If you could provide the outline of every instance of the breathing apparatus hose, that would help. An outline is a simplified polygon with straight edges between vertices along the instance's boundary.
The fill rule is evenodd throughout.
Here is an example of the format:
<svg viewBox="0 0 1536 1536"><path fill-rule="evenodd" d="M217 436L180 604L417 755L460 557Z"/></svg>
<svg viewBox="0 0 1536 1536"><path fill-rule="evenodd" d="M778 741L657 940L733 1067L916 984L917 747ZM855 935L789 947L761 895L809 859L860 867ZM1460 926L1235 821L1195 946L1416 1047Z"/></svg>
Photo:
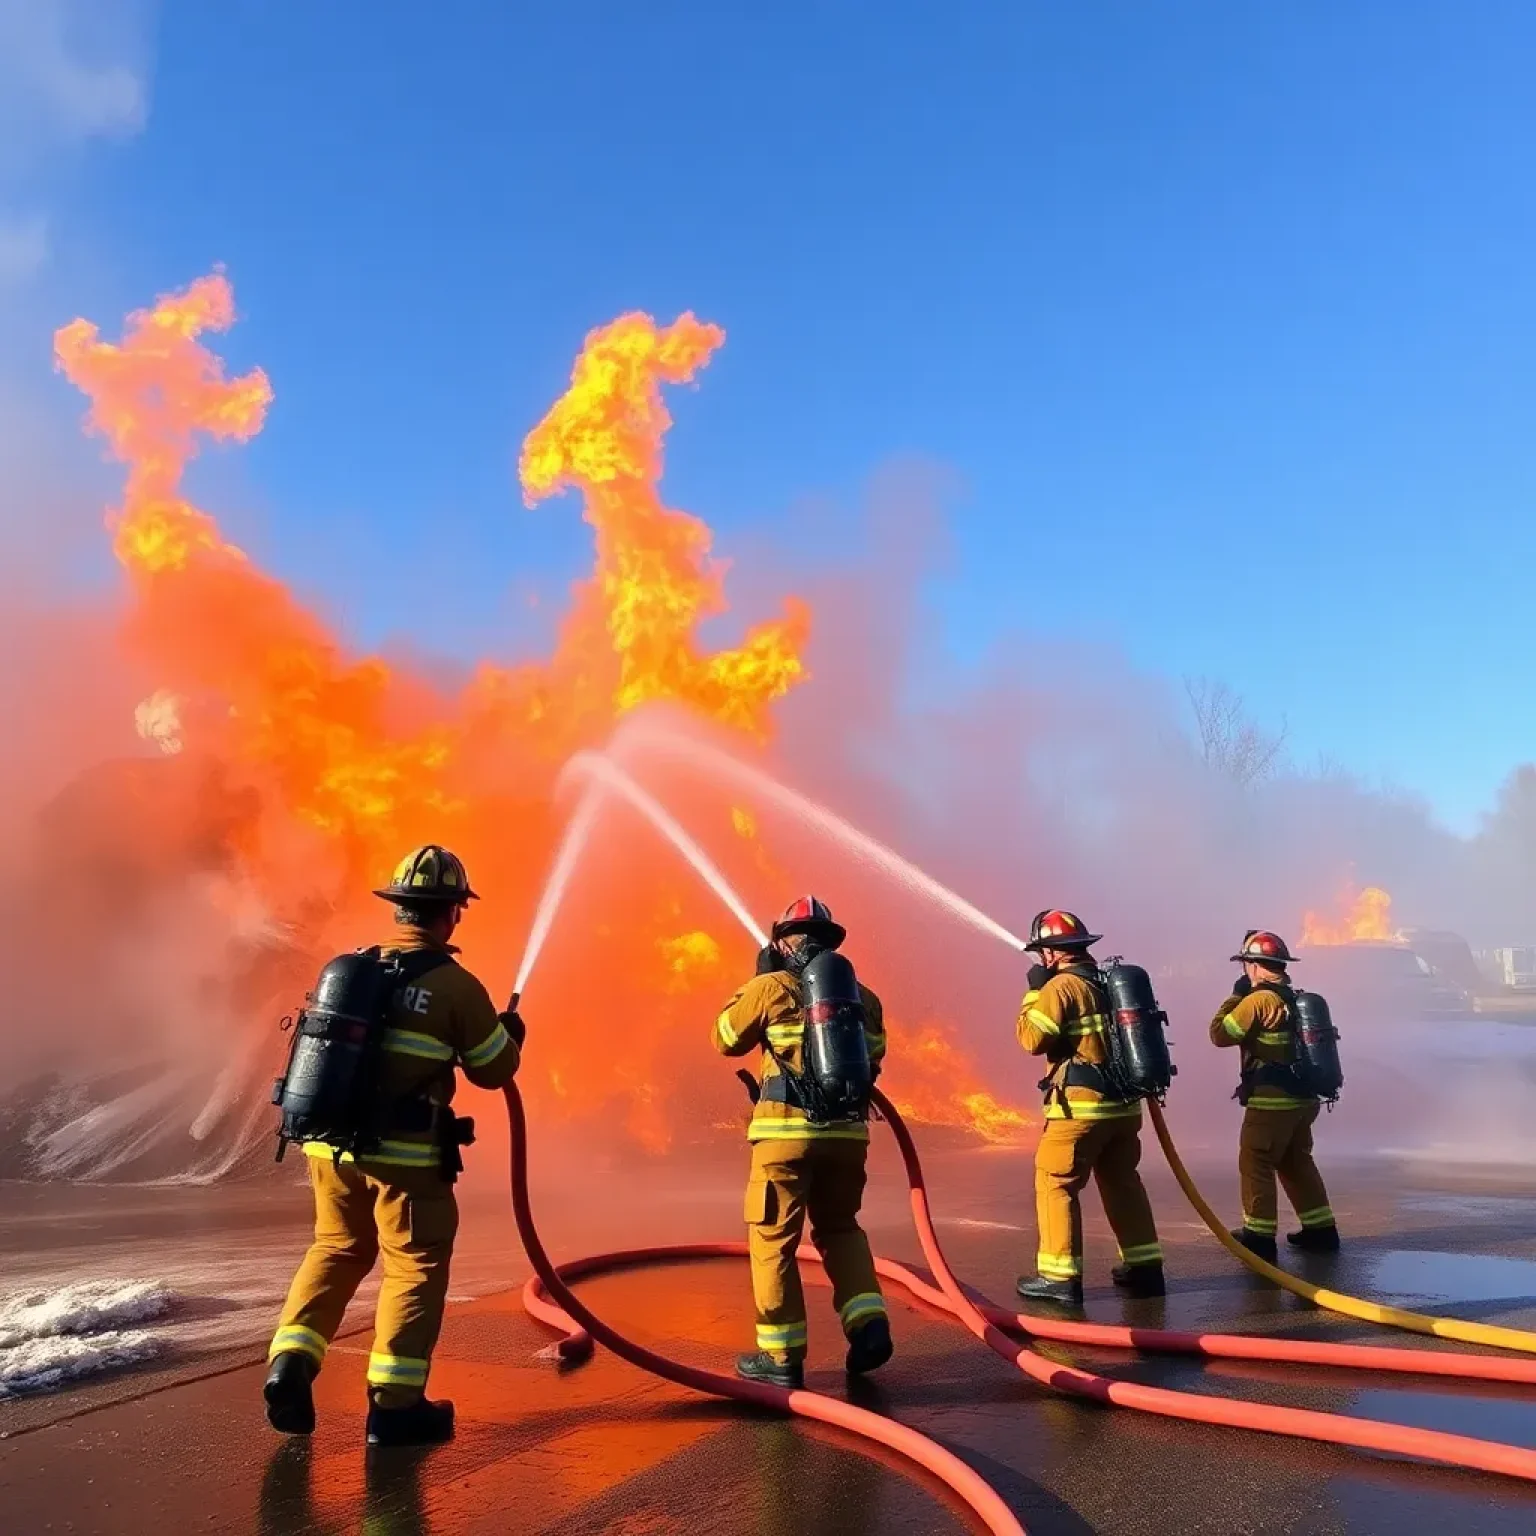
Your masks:
<svg viewBox="0 0 1536 1536"><path fill-rule="evenodd" d="M567 1329L567 1317L579 1324L584 1333L635 1367L695 1391L831 1424L896 1452L945 1483L995 1536L1025 1536L1024 1528L995 1491L980 1476L937 1442L891 1419L814 1392L788 1390L696 1368L665 1358L624 1337L599 1319L570 1291L542 1245L533 1217L527 1177L527 1122L518 1088L510 1084L504 1089L511 1133L510 1157L513 1210L519 1234L538 1280L566 1315L555 1325Z"/></svg>
<svg viewBox="0 0 1536 1536"><path fill-rule="evenodd" d="M1195 1185L1171 1137L1162 1109L1153 1100L1147 1104L1160 1145L1181 1189L1208 1228L1227 1251L1251 1271L1324 1309L1374 1323L1456 1341L1536 1354L1536 1332L1417 1313L1318 1287L1265 1261L1234 1239Z"/></svg>
<svg viewBox="0 0 1536 1536"><path fill-rule="evenodd" d="M1527 1362L1409 1350L1187 1334L1052 1321L1022 1316L973 1300L960 1286L940 1247L929 1209L924 1174L910 1133L893 1106L876 1089L874 1101L896 1137L911 1190L911 1208L920 1244L938 1290L901 1265L877 1259L877 1270L922 1301L945 1309L988 1347L1041 1384L1068 1395L1187 1421L1241 1428L1410 1457L1536 1481L1536 1452L1458 1435L1320 1412L1209 1396L1115 1380L1050 1361L1008 1339L1000 1330L1008 1327L1063 1343L1304 1364L1313 1364L1531 1383L1536 1380ZM743 1243L672 1245L582 1258L556 1271L537 1243L530 1216L524 1236L536 1269L522 1296L530 1315L565 1335L556 1347L562 1359L578 1360L591 1352L592 1338L613 1348L611 1330L589 1327L590 1314L575 1301L564 1280L637 1264L744 1255ZM783 1406L786 1398L816 1398L816 1394L787 1394L764 1388L736 1389L744 1384L706 1372L688 1370L685 1385L740 1399ZM656 1358L628 1343L618 1353L650 1370ZM519 1127L514 1124L514 1185L516 1194ZM688 1369L660 1361L669 1380ZM823 1397L818 1404L844 1405Z"/></svg>

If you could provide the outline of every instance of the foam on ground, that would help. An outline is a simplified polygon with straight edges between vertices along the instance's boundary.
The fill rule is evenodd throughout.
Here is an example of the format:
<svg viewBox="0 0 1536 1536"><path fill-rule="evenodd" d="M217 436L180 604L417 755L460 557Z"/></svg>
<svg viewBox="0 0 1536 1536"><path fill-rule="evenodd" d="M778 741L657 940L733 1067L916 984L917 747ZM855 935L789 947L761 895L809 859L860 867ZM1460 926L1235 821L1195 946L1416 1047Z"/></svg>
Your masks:
<svg viewBox="0 0 1536 1536"><path fill-rule="evenodd" d="M162 1339L148 1330L126 1326L164 1316L175 1300L175 1293L159 1282L88 1281L49 1291L21 1291L0 1298L0 1399L29 1392L53 1390L71 1380L150 1359L162 1349Z"/></svg>

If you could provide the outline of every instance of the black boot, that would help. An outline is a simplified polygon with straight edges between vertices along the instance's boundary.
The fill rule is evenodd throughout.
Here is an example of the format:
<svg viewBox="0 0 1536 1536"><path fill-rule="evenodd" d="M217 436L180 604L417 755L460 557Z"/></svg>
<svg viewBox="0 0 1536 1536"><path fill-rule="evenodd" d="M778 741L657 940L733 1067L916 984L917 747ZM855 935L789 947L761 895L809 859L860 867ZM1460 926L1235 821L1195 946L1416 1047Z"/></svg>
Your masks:
<svg viewBox="0 0 1536 1536"><path fill-rule="evenodd" d="M1336 1223L1303 1228L1296 1232L1289 1233L1286 1240L1289 1245L1308 1252L1329 1253L1338 1252L1340 1248L1340 1238Z"/></svg>
<svg viewBox="0 0 1536 1536"><path fill-rule="evenodd" d="M736 1374L744 1379L772 1385L788 1390L801 1390L804 1386L803 1363L797 1359L782 1363L766 1352L759 1351L738 1356L735 1365Z"/></svg>
<svg viewBox="0 0 1536 1536"><path fill-rule="evenodd" d="M319 1368L310 1356L295 1351L281 1352L273 1358L263 1391L269 1425L283 1434L308 1435L314 1431L316 1422L311 1386Z"/></svg>
<svg viewBox="0 0 1536 1536"><path fill-rule="evenodd" d="M1276 1240L1273 1236L1261 1235L1245 1228L1233 1229L1230 1235L1243 1246L1260 1258L1272 1264L1276 1263L1278 1258L1278 1248Z"/></svg>
<svg viewBox="0 0 1536 1536"><path fill-rule="evenodd" d="M397 1408L380 1407L371 1397L366 1426L367 1445L394 1447L435 1445L451 1440L454 1432L454 1407L451 1401L432 1402L423 1397L408 1406Z"/></svg>
<svg viewBox="0 0 1536 1536"><path fill-rule="evenodd" d="M1016 1287L1017 1294L1025 1300L1048 1302L1067 1307L1080 1307L1083 1300L1083 1287L1080 1279L1056 1281L1039 1276L1031 1277L1019 1277Z"/></svg>
<svg viewBox="0 0 1536 1536"><path fill-rule="evenodd" d="M1161 1297L1166 1295L1166 1285L1163 1265L1159 1263L1145 1263L1134 1265L1120 1265L1111 1270L1112 1284L1136 1298Z"/></svg>
<svg viewBox="0 0 1536 1536"><path fill-rule="evenodd" d="M848 1374L861 1375L874 1371L888 1362L893 1355L893 1344L888 1318L876 1315L855 1330L850 1337L845 1367Z"/></svg>

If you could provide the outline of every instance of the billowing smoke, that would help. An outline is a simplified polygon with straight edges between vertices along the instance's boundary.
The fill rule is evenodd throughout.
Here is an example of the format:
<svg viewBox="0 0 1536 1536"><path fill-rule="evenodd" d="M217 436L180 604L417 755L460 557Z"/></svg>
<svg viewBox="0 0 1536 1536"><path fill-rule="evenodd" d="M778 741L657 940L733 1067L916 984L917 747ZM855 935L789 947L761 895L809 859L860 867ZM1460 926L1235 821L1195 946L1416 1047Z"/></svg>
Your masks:
<svg viewBox="0 0 1536 1536"><path fill-rule="evenodd" d="M1014 635L975 670L946 669L922 605L945 515L941 478L912 465L882 476L846 549L819 527L788 542L806 562L765 549L732 576L733 614L707 525L660 500L666 386L694 378L724 336L688 315L670 326L628 315L588 337L567 392L526 440L520 474L530 503L570 489L595 532L595 571L575 593L554 656L441 667L361 655L237 548L181 488L186 462L209 440L238 444L262 429L276 386L258 370L231 380L203 338L233 323L233 290L216 274L132 317L116 342L81 320L59 332L59 359L124 476L106 519L121 578L100 602L14 606L5 622L15 663L0 686L12 726L2 769L8 879L1 956L13 981L0 1032L26 1083L5 1107L9 1170L60 1176L222 1176L258 1155L265 1085L282 1054L276 1024L329 953L388 932L369 890L411 843L439 839L461 850L486 898L465 930L466 958L497 989L507 987L573 798L559 776L572 752L609 748L710 850L760 919L807 885L828 897L852 931L849 950L892 1013L892 1091L923 1120L967 1134L1013 1137L1037 1098L1011 1031L1025 964L1014 949L874 866L855 849L708 760L719 751L773 775L897 849L1018 935L1047 904L1078 908L1114 952L1148 965L1173 1016L1179 1064L1174 1120L1195 1134L1223 1107L1236 1064L1203 1038L1243 929L1262 924L1290 936L1350 878L1388 887L1404 921L1501 943L1530 930L1536 769L1516 773L1482 835L1457 839L1414 801L1288 765L1236 707L1194 723L1185 691L1073 636ZM751 941L652 828L607 802L530 987L531 1048L524 1083L537 1123L578 1133L585 1147L660 1151L711 1135L740 1112L730 1076L707 1059L707 1021L751 965ZM1444 1100L1392 1036L1396 1020L1343 1018L1354 1128L1374 1138Z"/></svg>

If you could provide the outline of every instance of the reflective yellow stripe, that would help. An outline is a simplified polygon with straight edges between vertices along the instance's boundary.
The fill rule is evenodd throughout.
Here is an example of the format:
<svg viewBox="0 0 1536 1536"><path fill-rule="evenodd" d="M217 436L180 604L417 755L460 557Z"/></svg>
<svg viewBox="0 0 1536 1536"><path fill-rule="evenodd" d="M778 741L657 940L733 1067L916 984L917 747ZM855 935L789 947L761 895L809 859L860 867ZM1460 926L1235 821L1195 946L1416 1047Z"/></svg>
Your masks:
<svg viewBox="0 0 1536 1536"><path fill-rule="evenodd" d="M1163 1263L1163 1251L1159 1242L1155 1241L1147 1244L1138 1245L1128 1249L1123 1248L1119 1249L1121 1261L1128 1265Z"/></svg>
<svg viewBox="0 0 1536 1536"><path fill-rule="evenodd" d="M868 1141L868 1127L862 1122L844 1122L829 1124L817 1124L807 1120L764 1116L753 1118L748 1124L747 1139L751 1142L774 1139L794 1140L839 1139Z"/></svg>
<svg viewBox="0 0 1536 1536"><path fill-rule="evenodd" d="M851 1333L859 1326L873 1317L884 1317L888 1315L882 1295L876 1292L858 1294L848 1300L840 1310L840 1320L846 1333Z"/></svg>
<svg viewBox="0 0 1536 1536"><path fill-rule="evenodd" d="M1307 1107L1316 1102L1312 1099L1305 1099L1278 1092L1266 1091L1262 1093L1256 1093L1249 1098L1246 1108L1265 1111L1287 1110Z"/></svg>
<svg viewBox="0 0 1536 1536"><path fill-rule="evenodd" d="M1141 1107L1139 1102L1104 1101L1096 1102L1070 1101L1065 1107L1054 1094L1046 1105L1045 1119L1071 1119L1085 1121L1097 1121L1118 1118L1141 1118Z"/></svg>
<svg viewBox="0 0 1536 1536"><path fill-rule="evenodd" d="M392 1053L439 1061L452 1061L454 1053L452 1047L445 1042L432 1036L417 1032L399 1029L387 1029L383 1035L382 1048Z"/></svg>
<svg viewBox="0 0 1536 1536"><path fill-rule="evenodd" d="M1335 1218L1330 1206L1325 1205L1303 1212L1298 1212L1298 1219L1303 1227L1335 1225Z"/></svg>
<svg viewBox="0 0 1536 1536"><path fill-rule="evenodd" d="M398 1357L386 1354L372 1353L369 1358L367 1380L370 1385L381 1386L425 1386L428 1375L429 1361L425 1359Z"/></svg>
<svg viewBox="0 0 1536 1536"><path fill-rule="evenodd" d="M758 1349L770 1352L784 1352L806 1348L808 1341L808 1329L805 1321L796 1324L776 1325L757 1324L756 1329L756 1341Z"/></svg>
<svg viewBox="0 0 1536 1536"><path fill-rule="evenodd" d="M1070 1037L1079 1037L1091 1034L1102 1034L1107 1026L1107 1018L1104 1014L1084 1015L1076 1024L1069 1026L1065 1032Z"/></svg>
<svg viewBox="0 0 1536 1536"><path fill-rule="evenodd" d="M1079 1278L1082 1272L1082 1261L1079 1256L1069 1255L1062 1256L1041 1251L1037 1253L1037 1270L1042 1277L1052 1280L1065 1280Z"/></svg>
<svg viewBox="0 0 1536 1536"><path fill-rule="evenodd" d="M1237 1022L1232 1014L1228 1014L1223 1017L1223 1025L1228 1036L1235 1040L1242 1040L1247 1034L1246 1027Z"/></svg>
<svg viewBox="0 0 1536 1536"><path fill-rule="evenodd" d="M718 1016L715 1026L717 1037L724 1046L731 1047L738 1043L739 1037L731 1024L728 1010Z"/></svg>
<svg viewBox="0 0 1536 1536"><path fill-rule="evenodd" d="M462 1059L466 1067L477 1068L484 1066L492 1060L510 1044L510 1039L503 1025L498 1021L490 1035L479 1045L465 1052Z"/></svg>
<svg viewBox="0 0 1536 1536"><path fill-rule="evenodd" d="M294 1352L304 1354L319 1364L323 1362L329 1343L322 1334L310 1328L297 1325L286 1325L278 1328L269 1347L269 1360L282 1353Z"/></svg>
<svg viewBox="0 0 1536 1536"><path fill-rule="evenodd" d="M362 1159L357 1159L349 1152L341 1153L339 1161L347 1165L359 1161L371 1164L417 1167L435 1167L441 1165L441 1152L431 1143L383 1140L375 1151L368 1152ZM336 1156L335 1149L326 1143L306 1142L303 1146L304 1153L313 1158L331 1160Z"/></svg>
<svg viewBox="0 0 1536 1536"><path fill-rule="evenodd" d="M786 1025L782 1026L770 1026L766 1031L768 1039L777 1047L786 1047L801 1043L804 1035L803 1027L798 1025Z"/></svg>
<svg viewBox="0 0 1536 1536"><path fill-rule="evenodd" d="M1277 1231L1277 1220L1272 1218L1260 1218L1244 1215L1244 1227L1249 1231L1257 1235L1266 1236L1274 1236Z"/></svg>
<svg viewBox="0 0 1536 1536"><path fill-rule="evenodd" d="M1031 1007L1026 1012L1026 1019L1044 1033L1053 1036L1060 1035L1060 1026L1054 1019L1037 1008Z"/></svg>
<svg viewBox="0 0 1536 1536"><path fill-rule="evenodd" d="M1258 1034L1255 1041L1259 1045L1269 1047L1287 1047L1291 1041L1290 1035L1285 1032L1266 1032Z"/></svg>

